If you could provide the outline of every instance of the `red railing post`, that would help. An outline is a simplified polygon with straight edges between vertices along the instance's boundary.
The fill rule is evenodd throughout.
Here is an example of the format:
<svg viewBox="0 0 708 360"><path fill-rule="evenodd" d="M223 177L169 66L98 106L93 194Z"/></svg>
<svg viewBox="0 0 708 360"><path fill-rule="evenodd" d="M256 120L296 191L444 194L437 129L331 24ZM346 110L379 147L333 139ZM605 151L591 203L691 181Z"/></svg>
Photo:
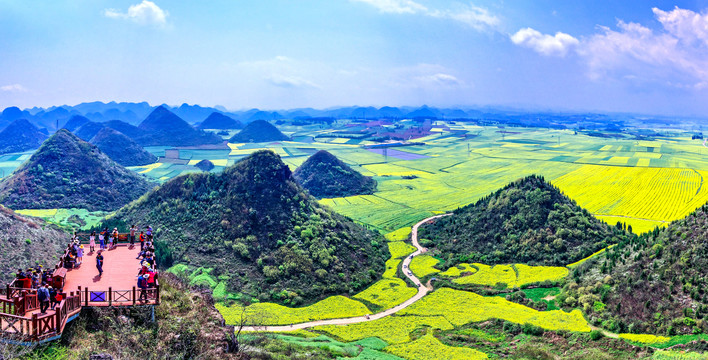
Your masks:
<svg viewBox="0 0 708 360"><path fill-rule="evenodd" d="M160 286L158 285L156 285L156 305L159 305L160 301Z"/></svg>
<svg viewBox="0 0 708 360"><path fill-rule="evenodd" d="M85 290L85 294L84 298L85 302L85 306L88 306L89 298L89 291L87 286L84 290Z"/></svg>
<svg viewBox="0 0 708 360"><path fill-rule="evenodd" d="M109 306L112 306L112 287L109 287L108 292L108 300Z"/></svg>
<svg viewBox="0 0 708 360"><path fill-rule="evenodd" d="M38 326L37 315L36 313L32 315L32 329L31 333L32 337L36 340L38 336Z"/></svg>
<svg viewBox="0 0 708 360"><path fill-rule="evenodd" d="M61 325L61 306L57 306L57 308L55 314L55 327L57 334L59 334Z"/></svg>
<svg viewBox="0 0 708 360"><path fill-rule="evenodd" d="M8 283L6 286L6 296L9 300L11 297L10 286Z"/></svg>
<svg viewBox="0 0 708 360"><path fill-rule="evenodd" d="M132 291L132 304L135 305L136 303L136 288L137 287L133 286Z"/></svg>

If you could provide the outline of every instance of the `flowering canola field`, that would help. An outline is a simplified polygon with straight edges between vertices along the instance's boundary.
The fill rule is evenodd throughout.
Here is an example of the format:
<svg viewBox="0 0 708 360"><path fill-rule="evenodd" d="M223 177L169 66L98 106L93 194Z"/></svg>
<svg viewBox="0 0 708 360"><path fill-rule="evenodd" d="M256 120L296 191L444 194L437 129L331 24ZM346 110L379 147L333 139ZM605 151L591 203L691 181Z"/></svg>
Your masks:
<svg viewBox="0 0 708 360"><path fill-rule="evenodd" d="M393 345L386 347L385 350L393 354L409 360L470 360L489 359L485 353L472 349L468 348L448 346L442 343L430 333L429 333L424 336L412 342L408 343Z"/></svg>
<svg viewBox="0 0 708 360"><path fill-rule="evenodd" d="M393 307L413 297L417 292L416 288L408 287L404 280L397 278L389 278L380 280L365 290L353 296L354 299L363 300L381 307L381 310L385 310Z"/></svg>
<svg viewBox="0 0 708 360"><path fill-rule="evenodd" d="M346 342L354 341L370 337L377 337L391 344L398 344L410 341L410 333L417 328L424 326L442 330L450 330L455 327L443 316L395 316L395 315L372 321L341 326L339 325L327 325L314 327L313 330L325 332L335 336Z"/></svg>
<svg viewBox="0 0 708 360"><path fill-rule="evenodd" d="M365 305L357 301L341 296L331 296L321 301L306 307L298 308L289 308L278 304L270 303L256 303L247 307L245 316L249 320L247 325L285 325L319 320L363 316L371 312ZM241 315L241 308L238 306L229 307L217 302L216 308L222 315L227 323L231 324L238 323Z"/></svg>
<svg viewBox="0 0 708 360"><path fill-rule="evenodd" d="M579 309L568 313L561 310L545 311L540 311L497 297L485 297L474 293L446 288L440 288L399 313L403 315L434 316L442 316L455 326L460 326L470 323L484 321L496 318L520 324L530 323L548 330L564 330L578 332L587 332L591 330Z"/></svg>
<svg viewBox="0 0 708 360"><path fill-rule="evenodd" d="M708 171L679 168L621 167L585 165L558 178L551 182L581 206L594 214L601 216L610 223L621 221L633 226L633 232L638 233L651 230L655 226L663 226L668 222L684 217L708 201L708 186L703 186L703 181L708 175ZM636 223L633 218L639 219Z"/></svg>

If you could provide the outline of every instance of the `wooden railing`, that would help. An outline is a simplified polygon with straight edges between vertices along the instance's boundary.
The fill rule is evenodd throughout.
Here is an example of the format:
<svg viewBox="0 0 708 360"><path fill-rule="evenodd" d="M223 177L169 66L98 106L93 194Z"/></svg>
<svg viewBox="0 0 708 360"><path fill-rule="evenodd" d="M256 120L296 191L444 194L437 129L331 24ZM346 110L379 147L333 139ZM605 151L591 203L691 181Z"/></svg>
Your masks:
<svg viewBox="0 0 708 360"><path fill-rule="evenodd" d="M3 336L24 341L40 341L52 337L61 333L69 317L77 313L81 308L80 296L72 294L61 301L56 308L55 314L40 314L34 313L31 317L27 317L9 314L0 313L0 332Z"/></svg>
<svg viewBox="0 0 708 360"><path fill-rule="evenodd" d="M155 277L155 286L144 290L147 297L147 302L141 302L142 290L135 287L129 290L100 289L78 288L77 293L71 292L70 294L62 293L62 299L55 309L55 314L39 314L35 313L30 316L24 316L29 312L39 309L40 304L37 298L37 290L18 286L20 282L14 281L7 285L4 289L0 288L0 316L0 335L6 338L10 338L20 341L26 341L35 342L50 339L61 334L69 318L79 312L83 306L122 306L145 305L160 305L160 290L159 279ZM129 233L119 234L119 241L126 243L129 239ZM64 266L63 259L66 253L64 254L54 268L57 269ZM84 239L88 243L88 233Z"/></svg>
<svg viewBox="0 0 708 360"><path fill-rule="evenodd" d="M144 305L160 305L160 287L159 282L156 278L155 287L144 289L147 296L147 301L141 302L142 289L134 287L129 290L116 290L111 287L106 290L92 290L87 287L83 289L79 288L79 292L81 297L80 301L85 306L97 305L106 303L109 306L121 306Z"/></svg>

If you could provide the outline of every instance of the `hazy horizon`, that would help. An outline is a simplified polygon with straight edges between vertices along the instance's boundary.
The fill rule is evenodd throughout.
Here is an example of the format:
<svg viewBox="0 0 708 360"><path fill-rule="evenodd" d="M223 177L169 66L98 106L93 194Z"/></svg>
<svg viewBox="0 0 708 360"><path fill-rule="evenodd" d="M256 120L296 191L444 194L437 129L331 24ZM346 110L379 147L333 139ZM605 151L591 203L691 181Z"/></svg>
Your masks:
<svg viewBox="0 0 708 360"><path fill-rule="evenodd" d="M492 1L390 0L285 1L188 3L144 0L74 2L45 0L31 3L0 0L0 107L48 107L95 101L138 102L147 101L151 104L181 104L220 105L230 110L317 108L360 106L508 107L538 111L579 112L611 112L704 117L708 114L708 30L708 1L658 1L649 5L642 1L610 2L519 1L509 4Z"/></svg>

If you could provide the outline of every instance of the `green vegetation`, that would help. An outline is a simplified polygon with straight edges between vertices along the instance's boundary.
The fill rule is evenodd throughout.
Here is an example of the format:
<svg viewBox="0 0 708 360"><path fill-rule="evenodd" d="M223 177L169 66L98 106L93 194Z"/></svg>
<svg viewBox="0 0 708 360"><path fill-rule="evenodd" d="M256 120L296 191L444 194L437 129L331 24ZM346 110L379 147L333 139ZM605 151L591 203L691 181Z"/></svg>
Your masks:
<svg viewBox="0 0 708 360"><path fill-rule="evenodd" d="M246 125L239 133L238 133L229 140L230 143L253 143L275 141L285 141L291 139L278 130L275 126L264 120L256 120Z"/></svg>
<svg viewBox="0 0 708 360"><path fill-rule="evenodd" d="M200 129L238 129L242 127L241 122L223 114L217 112L213 112L197 127Z"/></svg>
<svg viewBox="0 0 708 360"><path fill-rule="evenodd" d="M47 139L47 135L39 131L36 126L24 119L18 119L11 123L0 132L0 154L21 152L38 148L45 139Z"/></svg>
<svg viewBox="0 0 708 360"><path fill-rule="evenodd" d="M318 198L324 198L341 197L364 194L372 194L376 189L376 181L355 171L346 164L325 150L321 150L308 158L293 174L293 177L306 189L314 196Z"/></svg>
<svg viewBox="0 0 708 360"><path fill-rule="evenodd" d="M2 241L0 241L0 252L2 260L0 264L0 283L5 284L12 280L18 268L26 269L31 266L42 265L46 268L52 268L58 260L58 256L69 241L68 235L55 226L46 224L43 220L22 216L0 204L0 234L2 234Z"/></svg>
<svg viewBox="0 0 708 360"><path fill-rule="evenodd" d="M222 139L217 135L200 130L195 129L185 121L173 113L168 110L163 106L159 106L152 111L145 120L140 123L138 127L141 131L140 136L135 140L143 146L159 145L180 146L193 146L207 144L218 144L222 143Z"/></svg>
<svg viewBox="0 0 708 360"><path fill-rule="evenodd" d="M101 211L90 211L83 209L72 208L70 209L27 209L15 210L18 214L40 218L50 223L56 224L70 232L85 229L95 228L108 213Z"/></svg>
<svg viewBox="0 0 708 360"><path fill-rule="evenodd" d="M638 334L647 333L665 336L700 334L708 332L708 297L705 293L708 283L705 270L708 266L708 251L705 245L708 206L704 206L684 219L674 222L663 230L656 230L624 241L575 269L572 276L574 281L568 283L559 298L566 308L581 307L592 323L612 331Z"/></svg>
<svg viewBox="0 0 708 360"><path fill-rule="evenodd" d="M346 294L352 295L366 288L380 278L388 252L383 236L368 230L318 204L292 180L290 171L272 151L259 151L220 173L195 173L172 179L144 197L120 210L109 220L117 224L141 224L154 226L156 239L167 245L176 263L214 269L209 275L226 283L226 291L244 294L240 302L272 302L292 306L307 304L331 295Z"/></svg>
<svg viewBox="0 0 708 360"><path fill-rule="evenodd" d="M628 234L609 226L593 217L541 177L531 176L514 182L475 203L456 210L453 216L441 218L423 226L419 231L421 237L430 240L426 245L433 254L446 260L444 267L449 267L463 262L475 261L487 264L510 263L561 266L581 259L607 246L629 238Z"/></svg>
<svg viewBox="0 0 708 360"><path fill-rule="evenodd" d="M103 128L89 141L93 144L96 145L99 149L113 160L123 166L138 166L145 165L157 162L158 158L144 149L129 137L111 128Z"/></svg>
<svg viewBox="0 0 708 360"><path fill-rule="evenodd" d="M42 144L36 153L10 176L0 181L0 202L11 208L21 209L83 208L93 211L101 210L106 211L113 210L141 196L154 186L142 177L112 161L95 146L80 139L65 129L61 129Z"/></svg>

